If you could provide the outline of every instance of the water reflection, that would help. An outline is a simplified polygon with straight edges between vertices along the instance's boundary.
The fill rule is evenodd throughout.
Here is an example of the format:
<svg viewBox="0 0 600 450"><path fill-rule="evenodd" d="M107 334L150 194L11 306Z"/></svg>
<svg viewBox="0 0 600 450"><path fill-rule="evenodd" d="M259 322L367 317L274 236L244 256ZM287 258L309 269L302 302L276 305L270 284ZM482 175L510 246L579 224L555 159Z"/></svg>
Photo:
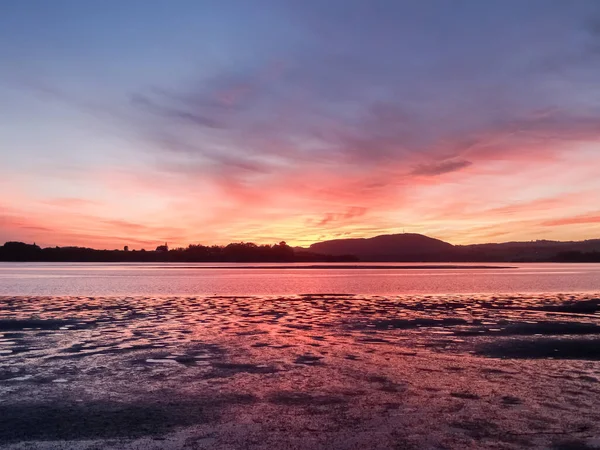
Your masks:
<svg viewBox="0 0 600 450"><path fill-rule="evenodd" d="M315 294L287 296L232 296L0 297L0 393L3 399L0 442L23 439L109 439L169 433L186 426L185 439L195 439L211 430L213 448L274 448L292 440L298 448L315 448L335 441L340 449L350 436L371 448L384 448L391 442L421 446L432 442L438 446L484 447L511 439L523 445L523 432L540 431L526 436L532 446L551 446L558 430L583 439L600 432L600 300L596 295L449 295L368 296ZM304 442L307 429L318 441ZM251 430L244 427L245 422L254 424Z"/></svg>
<svg viewBox="0 0 600 450"><path fill-rule="evenodd" d="M301 264L292 264L283 268L268 264L246 268L242 265L231 265L221 268L206 268L206 264L172 264L159 266L151 264L91 264L81 263L59 264L29 263L0 263L0 295L89 295L93 296L140 295L294 295L300 293L319 293L323 292L372 295L474 293L565 292L600 292L600 264L519 264L507 269L498 263L486 269L467 269L464 265L449 269L433 269L431 264L423 264L412 269L384 269L385 265L375 264L381 268L347 269L300 269Z"/></svg>

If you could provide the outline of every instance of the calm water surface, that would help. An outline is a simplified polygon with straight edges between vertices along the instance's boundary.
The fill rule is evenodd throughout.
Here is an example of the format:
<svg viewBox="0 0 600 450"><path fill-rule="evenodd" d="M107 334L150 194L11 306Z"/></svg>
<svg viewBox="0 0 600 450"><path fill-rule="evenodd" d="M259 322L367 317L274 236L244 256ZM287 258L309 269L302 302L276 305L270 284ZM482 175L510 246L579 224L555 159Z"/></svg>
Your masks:
<svg viewBox="0 0 600 450"><path fill-rule="evenodd" d="M257 295L284 295L310 293L342 293L367 295L406 294L555 292L600 292L600 264L510 264L511 268L503 268L504 264L487 264L487 269L468 269L467 265L443 269L435 269L426 264L420 264L418 269L381 268L382 264L377 264L378 268L351 269L335 264L336 268L305 269L301 264L291 264L285 267L267 264L249 266L230 264L176 264L62 263L0 263L0 295Z"/></svg>

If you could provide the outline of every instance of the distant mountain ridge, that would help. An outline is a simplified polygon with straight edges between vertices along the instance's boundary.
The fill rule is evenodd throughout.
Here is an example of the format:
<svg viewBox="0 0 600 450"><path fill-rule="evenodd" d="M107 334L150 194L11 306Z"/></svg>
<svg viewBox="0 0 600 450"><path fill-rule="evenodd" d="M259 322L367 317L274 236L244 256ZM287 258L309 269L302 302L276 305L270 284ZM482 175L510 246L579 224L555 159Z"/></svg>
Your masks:
<svg viewBox="0 0 600 450"><path fill-rule="evenodd" d="M444 255L452 252L454 248L452 244L420 234L406 233L404 234L397 234L381 235L369 238L355 238L331 240L313 244L308 248L312 252L337 256L346 255L352 255L364 260L395 260L399 258L404 259L434 258L438 255Z"/></svg>
<svg viewBox="0 0 600 450"><path fill-rule="evenodd" d="M468 258L481 260L485 259L497 261L576 261L580 260L585 261L592 257L592 261L600 255L600 239L591 239L582 241L559 241L541 240L526 242L515 242L475 244L459 246L455 246L459 253L464 258Z"/></svg>
<svg viewBox="0 0 600 450"><path fill-rule="evenodd" d="M169 249L161 244L153 251L137 250L100 250L78 247L52 247L42 248L36 245L19 242L7 242L0 247L0 261L89 262L316 262L500 262L600 262L600 239L566 242L542 240L535 241L464 245L453 245L447 242L420 234L405 233L381 235L369 238L338 239L314 243L308 248L290 247L284 242L272 245L248 243L232 243L225 246L192 244L185 248Z"/></svg>
<svg viewBox="0 0 600 450"><path fill-rule="evenodd" d="M330 240L312 244L306 251L336 256L347 255L352 255L363 261L519 261L551 261L587 259L597 257L594 253L600 252L600 239L564 242L543 240L526 242L514 242L462 245L453 245L444 241L419 234L405 233L399 234L382 235L369 238L355 238Z"/></svg>

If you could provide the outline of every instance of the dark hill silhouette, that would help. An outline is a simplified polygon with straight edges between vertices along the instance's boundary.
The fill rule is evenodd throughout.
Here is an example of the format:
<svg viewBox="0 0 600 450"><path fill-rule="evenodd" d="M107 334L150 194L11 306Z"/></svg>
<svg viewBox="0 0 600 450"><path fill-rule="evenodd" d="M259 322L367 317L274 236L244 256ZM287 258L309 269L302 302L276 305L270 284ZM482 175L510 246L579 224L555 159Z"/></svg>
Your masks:
<svg viewBox="0 0 600 450"><path fill-rule="evenodd" d="M313 244L308 248L311 252L334 255L353 255L364 261L438 261L452 259L454 252L454 246L446 242L419 234L406 233L400 234L382 235L370 238L337 239Z"/></svg>
<svg viewBox="0 0 600 450"><path fill-rule="evenodd" d="M324 253L332 255L353 255L363 261L386 261L409 262L419 261L446 262L544 262L553 261L576 262L593 262L599 260L600 248L600 239L580 241L569 241L565 242L542 240L523 242L492 243L465 245L455 245L419 234L394 234L377 236L372 238L344 239L325 241L311 245L308 250L317 253Z"/></svg>
<svg viewBox="0 0 600 450"><path fill-rule="evenodd" d="M600 252L600 238L595 240L575 241L568 241L564 242L558 241L541 240L525 242L515 242L478 244L459 246L454 246L460 258L465 260L474 261L511 261L515 262L522 261L564 261L569 260L574 262L578 260L577 254L587 255L581 257L580 261L588 261L594 257L588 254ZM563 255L569 253L569 258Z"/></svg>
<svg viewBox="0 0 600 450"><path fill-rule="evenodd" d="M185 248L170 249L165 245L160 245L156 251L100 250L78 247L54 247L42 248L38 246L19 242L8 242L0 247L0 261L147 262L345 262L353 261L388 262L547 262L600 262L600 239L569 242L546 241L512 242L493 244L455 245L419 234L390 234L370 238L340 239L315 243L307 249L289 246L284 242L272 245L258 245L251 243L233 243L226 246L189 245Z"/></svg>

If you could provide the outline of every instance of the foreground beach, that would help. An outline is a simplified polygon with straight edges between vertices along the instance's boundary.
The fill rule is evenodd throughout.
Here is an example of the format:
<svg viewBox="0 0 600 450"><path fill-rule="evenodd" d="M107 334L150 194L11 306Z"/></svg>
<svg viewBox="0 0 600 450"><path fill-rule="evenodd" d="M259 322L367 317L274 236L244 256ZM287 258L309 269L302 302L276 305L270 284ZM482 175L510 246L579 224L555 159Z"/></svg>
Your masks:
<svg viewBox="0 0 600 450"><path fill-rule="evenodd" d="M362 296L326 294L274 297L0 297L0 447L10 449L72 449L315 448L533 448L580 449L600 447L600 300L598 295L540 295Z"/></svg>

